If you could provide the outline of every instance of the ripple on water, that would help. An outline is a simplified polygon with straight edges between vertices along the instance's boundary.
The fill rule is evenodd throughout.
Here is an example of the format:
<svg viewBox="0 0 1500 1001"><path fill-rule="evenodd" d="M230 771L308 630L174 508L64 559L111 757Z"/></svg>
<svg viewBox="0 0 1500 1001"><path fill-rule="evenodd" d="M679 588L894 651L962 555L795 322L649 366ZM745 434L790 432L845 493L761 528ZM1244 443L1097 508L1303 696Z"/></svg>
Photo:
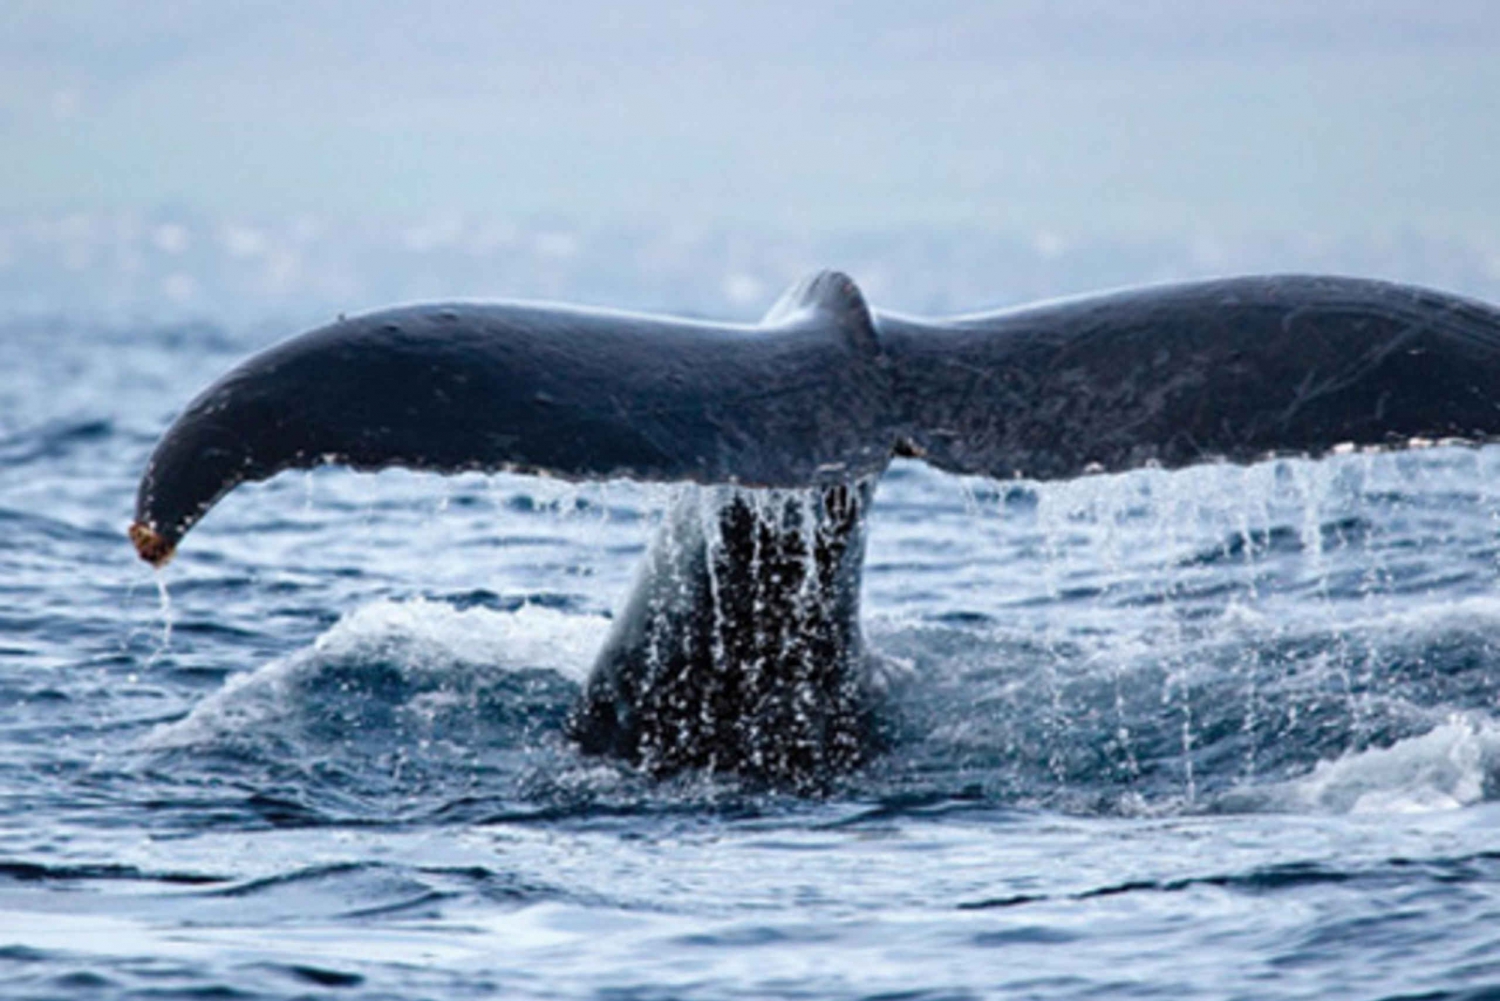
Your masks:
<svg viewBox="0 0 1500 1001"><path fill-rule="evenodd" d="M454 996L491 994L859 997L975 994L1223 996L1226 984L1257 984L1256 996L1359 996L1463 989L1494 980L1495 843L1500 609L1493 599L1500 450L1335 460L1320 472L1298 463L1105 477L1078 484L962 485L910 463L895 468L873 510L865 603L873 646L891 658L893 751L814 802L775 796L697 775L654 784L615 764L578 756L561 728L664 495L625 485L594 493L506 477L438 481L329 473L263 490L214 512L167 575L168 610L119 533L163 403L192 390L160 383L106 417L60 402L36 423L0 422L0 590L7 602L0 645L0 976L17 994Z"/></svg>

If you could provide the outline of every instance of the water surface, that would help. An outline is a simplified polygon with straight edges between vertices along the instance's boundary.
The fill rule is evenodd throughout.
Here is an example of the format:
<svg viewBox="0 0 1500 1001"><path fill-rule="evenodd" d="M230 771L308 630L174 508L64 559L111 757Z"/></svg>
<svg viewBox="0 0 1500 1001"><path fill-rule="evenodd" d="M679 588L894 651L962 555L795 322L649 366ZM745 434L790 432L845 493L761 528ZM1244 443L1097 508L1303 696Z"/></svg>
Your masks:
<svg viewBox="0 0 1500 1001"><path fill-rule="evenodd" d="M562 722L672 488L616 483L576 486L516 477L294 474L236 492L207 519L160 578L135 559L123 534L142 462L171 414L203 383L266 338L195 326L110 328L17 320L0 333L0 990L17 997L1121 997L1457 997L1500 982L1500 721L1498 717L1500 449L1455 449L1112 476L1048 485L958 479L899 462L881 484L873 514L864 601L871 643L888 656L894 750L817 799L795 799L694 775L655 784L612 762L582 757L561 736Z"/></svg>

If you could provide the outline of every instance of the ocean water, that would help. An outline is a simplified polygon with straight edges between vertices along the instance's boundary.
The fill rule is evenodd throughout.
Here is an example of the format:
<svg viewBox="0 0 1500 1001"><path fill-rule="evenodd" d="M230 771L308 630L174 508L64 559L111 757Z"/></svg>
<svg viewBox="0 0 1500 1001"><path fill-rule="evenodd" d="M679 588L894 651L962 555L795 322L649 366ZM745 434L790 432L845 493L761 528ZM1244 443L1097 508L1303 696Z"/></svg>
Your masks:
<svg viewBox="0 0 1500 1001"><path fill-rule="evenodd" d="M124 535L144 458L171 415L202 385L275 331L12 319L0 337L0 996L95 998L1367 998L1500 997L1500 448L1455 448L1109 476L1052 484L957 479L902 461L882 480L872 514L863 610L871 643L890 659L892 750L818 799L799 799L694 775L654 783L611 761L582 757L562 737L561 724L673 487L320 470L240 489L211 514L161 575L136 560Z"/></svg>

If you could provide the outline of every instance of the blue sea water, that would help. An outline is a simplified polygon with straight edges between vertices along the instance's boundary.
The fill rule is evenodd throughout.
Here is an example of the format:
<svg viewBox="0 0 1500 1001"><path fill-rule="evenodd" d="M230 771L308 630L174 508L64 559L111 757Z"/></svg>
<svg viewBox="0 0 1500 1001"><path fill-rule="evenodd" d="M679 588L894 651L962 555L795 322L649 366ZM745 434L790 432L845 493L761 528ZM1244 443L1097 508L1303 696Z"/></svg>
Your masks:
<svg viewBox="0 0 1500 1001"><path fill-rule="evenodd" d="M12 319L0 338L0 995L45 998L971 998L1475 998L1500 995L1500 448L1454 448L1108 476L1051 484L962 480L899 462L879 485L863 597L871 642L889 657L894 748L817 800L774 795L695 775L654 783L611 761L582 757L562 738L561 723L672 488L325 470L240 489L211 514L161 576L138 562L125 539L137 476L164 423L205 382L279 331Z"/></svg>

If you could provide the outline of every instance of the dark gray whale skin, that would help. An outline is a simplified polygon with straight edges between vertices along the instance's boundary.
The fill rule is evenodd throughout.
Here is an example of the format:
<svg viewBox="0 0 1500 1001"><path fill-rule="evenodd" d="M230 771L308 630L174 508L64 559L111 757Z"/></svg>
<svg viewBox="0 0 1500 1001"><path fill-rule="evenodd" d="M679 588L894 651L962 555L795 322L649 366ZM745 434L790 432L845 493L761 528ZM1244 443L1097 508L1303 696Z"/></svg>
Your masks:
<svg viewBox="0 0 1500 1001"><path fill-rule="evenodd" d="M879 680L859 629L858 602L866 517L878 476L894 454L919 457L950 472L1041 479L1218 460L1242 462L1349 447L1401 447L1425 441L1485 442L1500 436L1500 310L1440 292L1372 280L1310 276L1248 277L1149 287L936 322L872 311L847 276L826 271L794 287L756 327L517 303L411 306L378 312L308 332L249 359L194 399L160 439L141 481L131 536L143 558L159 566L217 500L239 483L332 462L360 469L513 470L580 479L612 477L702 483L671 511L601 654L569 730L584 751L619 756L658 776L697 767L809 793L869 758L882 744Z"/></svg>
<svg viewBox="0 0 1500 1001"><path fill-rule="evenodd" d="M368 471L394 466L441 472L515 470L578 479L607 478L791 486L838 482L880 470L889 459L883 429L889 389L877 359L869 312L849 279L824 273L793 289L759 327L684 321L597 310L520 304L407 306L344 320L290 339L247 360L198 395L168 429L149 461L138 492L137 517L165 555L221 496L241 482L265 479L282 470L337 463Z"/></svg>
<svg viewBox="0 0 1500 1001"><path fill-rule="evenodd" d="M1140 288L935 323L877 313L877 334L890 360L905 435L928 462L948 470L1006 478L1050 479L1157 464L1170 468L1219 459L1245 464L1278 455L1321 455L1341 445L1400 447L1414 439L1483 442L1500 433L1500 312L1488 305L1435 291L1380 281L1321 276L1263 276Z"/></svg>
<svg viewBox="0 0 1500 1001"><path fill-rule="evenodd" d="M811 793L863 761L884 743L878 664L863 642L858 610L867 509L873 494L873 476L852 484L804 490L753 491L719 486L688 492L672 507L648 554L637 583L596 660L587 688L568 729L585 752L616 755L661 775L689 768L733 772L754 780Z"/></svg>

